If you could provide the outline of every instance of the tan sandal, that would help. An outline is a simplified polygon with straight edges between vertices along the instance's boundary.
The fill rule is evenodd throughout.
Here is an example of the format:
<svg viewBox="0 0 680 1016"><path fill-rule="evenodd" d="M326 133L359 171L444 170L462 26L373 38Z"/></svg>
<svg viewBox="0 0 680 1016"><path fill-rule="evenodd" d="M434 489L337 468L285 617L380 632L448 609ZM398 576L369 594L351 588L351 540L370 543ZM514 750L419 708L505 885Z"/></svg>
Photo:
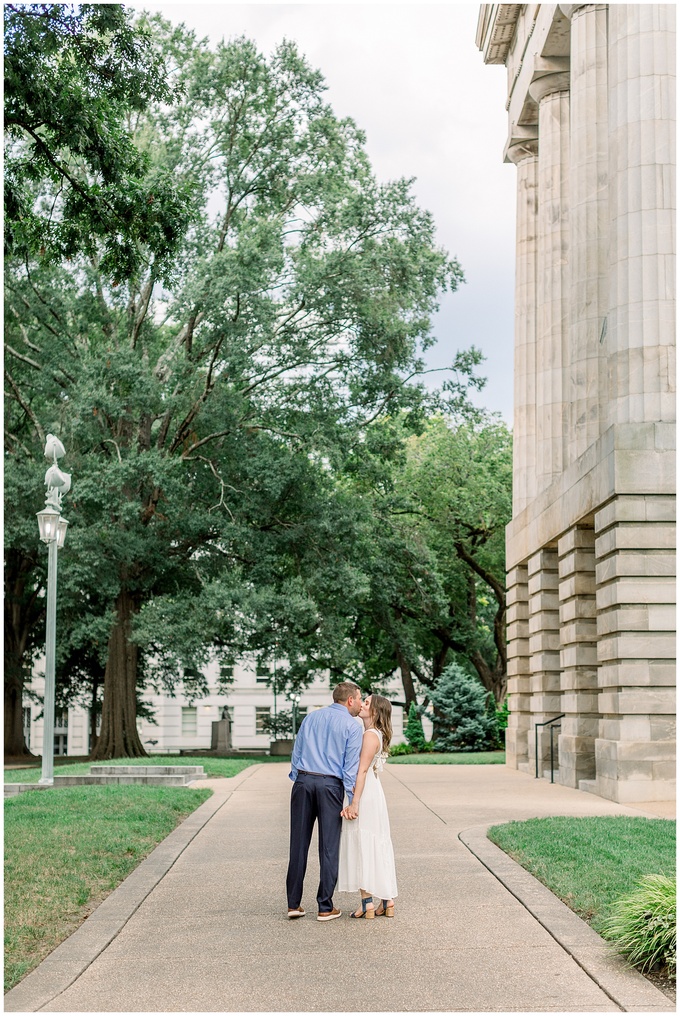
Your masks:
<svg viewBox="0 0 680 1016"><path fill-rule="evenodd" d="M394 903L387 905L387 900L382 900L382 905L380 909L375 910L375 916L385 916L389 918L394 918Z"/></svg>

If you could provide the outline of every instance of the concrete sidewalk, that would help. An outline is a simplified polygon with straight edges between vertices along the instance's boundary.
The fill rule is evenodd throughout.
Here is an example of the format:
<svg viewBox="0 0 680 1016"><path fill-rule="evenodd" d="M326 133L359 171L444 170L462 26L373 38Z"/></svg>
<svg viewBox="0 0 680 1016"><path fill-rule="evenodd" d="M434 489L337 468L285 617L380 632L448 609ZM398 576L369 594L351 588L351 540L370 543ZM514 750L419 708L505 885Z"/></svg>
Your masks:
<svg viewBox="0 0 680 1016"><path fill-rule="evenodd" d="M496 878L492 853L482 857L483 838L469 831L474 827L537 816L570 815L655 814L540 781L500 766L389 765L382 777L390 811L400 891L394 920L350 921L345 916L356 901L348 893L335 896L344 913L341 919L324 925L315 921L318 868L313 841L303 903L309 914L296 922L286 919L285 876L287 860L289 783L286 764L255 766L231 780L206 781L216 794L169 837L76 932L5 998L5 1011L94 1012L389 1012L412 1011L521 1012L674 1011L670 1001L643 978L606 956L597 937L572 915L575 925L564 919L564 905L537 892L533 878L515 893L512 862ZM593 967L589 974L588 941L594 942ZM561 922L561 937L550 932L551 921Z"/></svg>

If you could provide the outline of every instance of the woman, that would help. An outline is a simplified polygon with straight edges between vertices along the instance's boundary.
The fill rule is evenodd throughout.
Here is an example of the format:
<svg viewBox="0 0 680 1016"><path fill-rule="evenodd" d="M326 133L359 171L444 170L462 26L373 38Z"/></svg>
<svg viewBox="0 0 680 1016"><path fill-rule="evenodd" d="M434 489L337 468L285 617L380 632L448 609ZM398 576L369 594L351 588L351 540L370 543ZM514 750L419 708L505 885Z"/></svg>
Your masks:
<svg viewBox="0 0 680 1016"><path fill-rule="evenodd" d="M353 802L344 806L340 851L338 891L361 891L361 908L350 917L368 919L377 916L393 917L397 888L394 859L386 801L378 775L387 756L392 734L390 701L379 695L371 695L363 703L359 716L365 727Z"/></svg>

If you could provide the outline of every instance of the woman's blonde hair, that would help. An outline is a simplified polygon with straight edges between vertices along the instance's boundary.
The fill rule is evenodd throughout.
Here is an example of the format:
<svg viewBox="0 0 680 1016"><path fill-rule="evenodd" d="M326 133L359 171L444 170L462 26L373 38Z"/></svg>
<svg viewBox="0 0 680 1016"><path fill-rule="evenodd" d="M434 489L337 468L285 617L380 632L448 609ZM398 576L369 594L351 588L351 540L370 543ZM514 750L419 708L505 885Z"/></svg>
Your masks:
<svg viewBox="0 0 680 1016"><path fill-rule="evenodd" d="M370 702L370 710L372 725L381 732L383 739L383 750L387 752L391 743L392 733L392 725L391 720L392 706L388 699L383 696L376 694L372 694Z"/></svg>

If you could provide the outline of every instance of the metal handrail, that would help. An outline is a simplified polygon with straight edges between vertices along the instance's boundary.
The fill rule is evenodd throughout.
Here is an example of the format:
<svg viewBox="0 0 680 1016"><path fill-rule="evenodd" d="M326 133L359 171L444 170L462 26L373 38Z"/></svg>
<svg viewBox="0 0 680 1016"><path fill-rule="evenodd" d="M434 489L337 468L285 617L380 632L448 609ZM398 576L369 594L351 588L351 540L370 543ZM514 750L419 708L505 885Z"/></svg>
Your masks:
<svg viewBox="0 0 680 1016"><path fill-rule="evenodd" d="M538 728L548 725L551 727L551 783L554 783L554 765L553 742L552 725L554 724L561 728L561 724L555 723L567 714L560 714L546 721L535 723L535 778L539 778L538 742Z"/></svg>

